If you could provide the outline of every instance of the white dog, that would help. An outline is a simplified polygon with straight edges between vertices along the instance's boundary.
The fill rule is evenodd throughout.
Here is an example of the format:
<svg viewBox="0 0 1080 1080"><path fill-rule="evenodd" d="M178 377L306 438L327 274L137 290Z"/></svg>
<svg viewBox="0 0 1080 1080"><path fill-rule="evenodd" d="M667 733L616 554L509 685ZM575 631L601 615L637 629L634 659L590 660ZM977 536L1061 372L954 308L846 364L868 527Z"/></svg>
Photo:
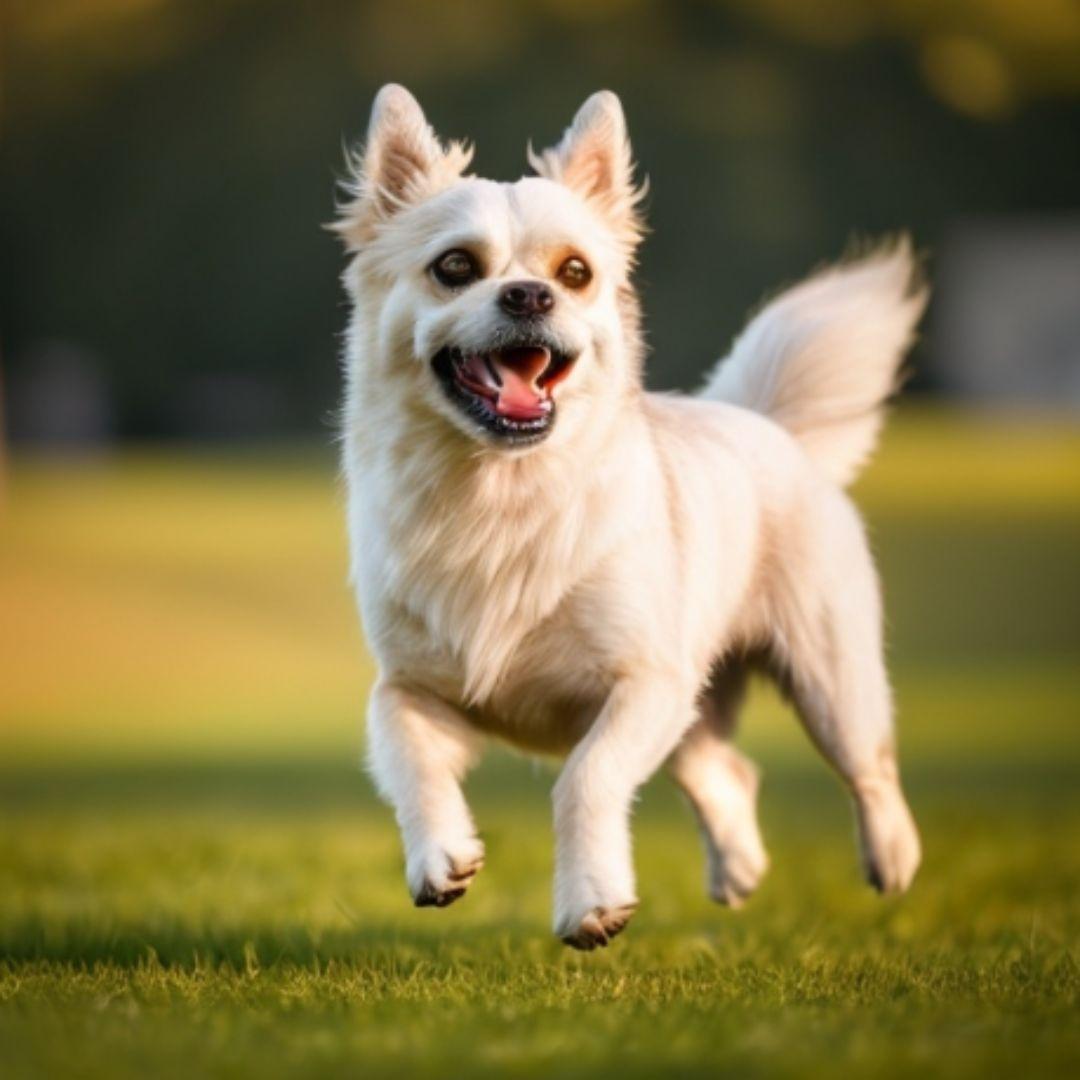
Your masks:
<svg viewBox="0 0 1080 1080"><path fill-rule="evenodd" d="M824 272L782 294L755 317L698 396L645 393L638 306L629 278L642 226L619 99L604 91L586 101L558 146L529 158L537 175L504 184L466 175L469 150L437 140L413 96L393 84L381 90L336 229L353 255L344 279L353 307L348 333L344 458L355 588L379 672L367 715L371 770L403 833L408 884L416 904L442 906L462 895L483 863L484 851L459 784L489 735L530 751L567 755L553 793L556 842L554 932L576 948L604 945L626 924L637 903L628 818L636 789L666 761L695 810L705 839L711 896L735 906L755 888L768 863L755 818L757 771L730 743L747 671L758 667L778 679L818 748L841 775L853 797L866 876L881 891L906 889L921 857L918 836L899 784L882 647L880 595L860 519L841 489L869 455L924 300L906 241Z"/></svg>

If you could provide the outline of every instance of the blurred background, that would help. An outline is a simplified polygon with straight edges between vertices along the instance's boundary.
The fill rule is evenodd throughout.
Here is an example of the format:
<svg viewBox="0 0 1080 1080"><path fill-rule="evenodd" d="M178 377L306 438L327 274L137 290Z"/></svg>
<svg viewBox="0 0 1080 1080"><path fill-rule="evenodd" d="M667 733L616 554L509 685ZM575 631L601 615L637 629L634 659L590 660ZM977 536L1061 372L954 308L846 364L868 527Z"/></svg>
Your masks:
<svg viewBox="0 0 1080 1080"><path fill-rule="evenodd" d="M438 132L476 140L478 172L507 179L522 175L526 140L554 141L588 92L608 85L624 98L638 160L652 182L648 210L653 230L640 267L653 351L648 377L656 387L692 386L763 294L841 252L852 238L908 228L932 259L936 301L915 368L917 390L963 399L1080 409L1080 12L1074 0L682 0L569 0L437 2L433 0L7 0L0 15L0 342L9 437L27 443L302 436L325 439L338 388L336 335L342 327L339 250L319 226L330 218L344 145L362 136L373 92L386 80L403 81L419 96Z"/></svg>
<svg viewBox="0 0 1080 1080"><path fill-rule="evenodd" d="M327 232L346 146L362 137L374 90L393 79L415 90L440 134L475 138L479 172L510 179L523 173L525 144L555 141L586 94L607 85L623 96L641 169L652 180L640 277L648 318L651 385L692 388L762 297L861 239L907 228L926 255L934 298L884 450L858 489L882 562L901 699L949 678L965 702L1004 699L992 679L1010 679L1017 696L1071 686L1080 630L1080 8L1071 0L693 0L538 0L530 4L420 0L10 0L0 8L0 482L0 740L9 760L296 754L353 765L370 668L347 587L344 533L333 448L343 309L340 249ZM967 738L915 708L914 737ZM786 717L754 729L798 740ZM1064 726L1064 698L1042 718Z"/></svg>
<svg viewBox="0 0 1080 1080"><path fill-rule="evenodd" d="M1003 484L996 538L1011 528L1020 547L987 576L1029 608L1020 620L1002 604L972 625L987 647L1050 636L1060 650L1078 644L1074 557L1065 578L1008 507L1012 496L1070 516L1075 509L1080 380L1080 10L1074 0L682 0L537 0L531 4L421 0L10 0L0 7L0 451L7 491L0 528L0 706L8 734L53 746L57 724L106 743L131 724L144 748L155 730L182 740L201 729L221 740L250 724L290 733L299 703L324 695L303 726L355 739L365 683L360 635L349 602L332 448L342 326L341 251L321 225L331 217L345 147L362 137L373 92L388 79L409 85L442 135L475 138L479 172L512 179L523 173L525 144L555 141L587 93L607 85L623 96L641 169L652 181L640 277L648 319L651 385L692 388L762 297L861 239L907 228L926 255L934 295L893 435L911 447L907 505L919 515L935 504L955 511ZM910 597L939 595L930 553L899 547L912 563L892 592L898 662L940 650L952 612L902 612ZM993 600L987 587L964 593L970 551L960 566L956 606ZM870 500L902 458L887 458L866 480ZM1024 583L1034 570L1047 573L1045 597ZM943 643L978 652L970 635Z"/></svg>
<svg viewBox="0 0 1080 1080"><path fill-rule="evenodd" d="M950 1053L980 1076L1065 1058L1066 998L1080 918L1080 6L1073 0L370 0L0 0L0 1045L32 1075L157 1072L161 1045L183 1066L261 1061L264 1076L318 1052L346 1061L360 1038L370 1058L396 1063L405 1044L444 1077L446 1045L465 1063L492 1047L494 1069L534 1052L540 1075L612 1060L707 1062L743 1045L742 1074L778 1075L774 1051L893 1069L911 1060L937 1074ZM909 899L884 906L860 891L844 801L786 710L767 690L754 694L742 742L765 768L762 815L775 870L738 920L706 902L690 816L661 777L646 790L636 824L643 905L629 947L579 970L547 944L550 771L496 753L469 786L490 857L481 882L437 924L407 905L393 821L357 770L370 665L347 584L344 524L333 444L343 306L340 249L326 231L347 146L362 136L374 91L388 79L411 87L440 134L475 139L479 172L504 179L522 175L525 144L555 141L585 95L605 85L622 94L640 167L652 180L641 269L653 387L694 387L761 298L862 238L906 228L926 255L934 298L879 456L856 487L882 573L906 780L926 841L926 866ZM534 1010L526 987L493 1025L467 974L489 956L517 971L579 973L573 1016ZM664 993L687 1001L686 1023L638 1053L658 1017L632 1011L634 965L685 972ZM854 1013L795 1010L803 973L820 958L858 973ZM403 1001L420 994L424 1014L367 1012L348 965L369 963ZM725 986L766 988L716 1039L715 987L697 999L694 978L707 969ZM308 1022L285 969L313 966L328 1006L355 1010ZM939 967L873 986L914 959ZM243 985L217 994L210 972L229 970ZM492 1001L510 984L501 969L486 985ZM173 993L157 965L193 982Z"/></svg>

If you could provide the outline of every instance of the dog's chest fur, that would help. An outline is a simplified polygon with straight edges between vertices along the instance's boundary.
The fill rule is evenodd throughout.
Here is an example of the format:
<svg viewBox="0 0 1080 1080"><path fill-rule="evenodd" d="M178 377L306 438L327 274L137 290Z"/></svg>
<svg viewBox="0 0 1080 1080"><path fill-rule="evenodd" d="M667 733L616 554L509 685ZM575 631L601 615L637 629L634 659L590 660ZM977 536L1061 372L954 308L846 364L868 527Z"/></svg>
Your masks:
<svg viewBox="0 0 1080 1080"><path fill-rule="evenodd" d="M638 515L628 512L624 462L609 454L594 460L584 483L581 469L557 454L519 459L496 455L461 459L459 454L443 453L437 442L420 447L415 441L357 462L352 511L354 530L360 541L355 554L357 583L373 643L384 670L421 684L461 707L480 727L532 748L558 750L575 741L611 687L614 661L600 639L585 630L604 582L606 562Z"/></svg>

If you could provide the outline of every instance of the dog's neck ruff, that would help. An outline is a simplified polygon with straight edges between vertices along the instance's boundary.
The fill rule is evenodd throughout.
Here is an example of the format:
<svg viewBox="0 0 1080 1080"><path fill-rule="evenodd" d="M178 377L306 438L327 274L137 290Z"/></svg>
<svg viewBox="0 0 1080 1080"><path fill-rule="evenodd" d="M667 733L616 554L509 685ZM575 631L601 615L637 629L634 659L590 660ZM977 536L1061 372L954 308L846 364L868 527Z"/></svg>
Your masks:
<svg viewBox="0 0 1080 1080"><path fill-rule="evenodd" d="M618 431L640 419L636 412L604 428L588 428L570 443L545 445L523 456L465 445L460 435L436 425L417 428L398 423L395 436L381 443L367 442L363 457L353 450L358 519L381 531L378 569L385 595L422 625L439 648L457 661L465 700L476 705L488 699L502 680L524 638L547 617L614 544L629 518L608 511L617 496L624 502L633 460L622 449Z"/></svg>

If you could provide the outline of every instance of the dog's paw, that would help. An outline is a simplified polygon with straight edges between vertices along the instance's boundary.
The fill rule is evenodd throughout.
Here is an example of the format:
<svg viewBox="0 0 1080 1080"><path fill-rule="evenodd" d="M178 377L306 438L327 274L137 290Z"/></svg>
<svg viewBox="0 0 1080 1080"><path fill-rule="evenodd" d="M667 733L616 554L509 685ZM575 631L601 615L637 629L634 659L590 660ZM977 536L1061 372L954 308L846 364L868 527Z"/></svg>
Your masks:
<svg viewBox="0 0 1080 1080"><path fill-rule="evenodd" d="M597 947L606 947L612 939L624 929L638 905L635 900L613 907L595 907L576 920L567 920L556 925L556 932L564 943L578 950L589 951Z"/></svg>
<svg viewBox="0 0 1080 1080"><path fill-rule="evenodd" d="M756 842L737 845L727 845L722 849L710 848L708 863L708 888L710 899L734 909L739 908L758 887L769 866L768 857L755 832Z"/></svg>
<svg viewBox="0 0 1080 1080"><path fill-rule="evenodd" d="M440 846L431 845L409 861L407 875L412 896L416 907L446 907L464 895L472 881L484 864L484 845L478 837L457 845L451 853Z"/></svg>
<svg viewBox="0 0 1080 1080"><path fill-rule="evenodd" d="M865 878L880 893L902 893L910 886L921 860L921 847L917 829L899 785L893 781L860 783L855 786L855 799L859 830L861 856Z"/></svg>

